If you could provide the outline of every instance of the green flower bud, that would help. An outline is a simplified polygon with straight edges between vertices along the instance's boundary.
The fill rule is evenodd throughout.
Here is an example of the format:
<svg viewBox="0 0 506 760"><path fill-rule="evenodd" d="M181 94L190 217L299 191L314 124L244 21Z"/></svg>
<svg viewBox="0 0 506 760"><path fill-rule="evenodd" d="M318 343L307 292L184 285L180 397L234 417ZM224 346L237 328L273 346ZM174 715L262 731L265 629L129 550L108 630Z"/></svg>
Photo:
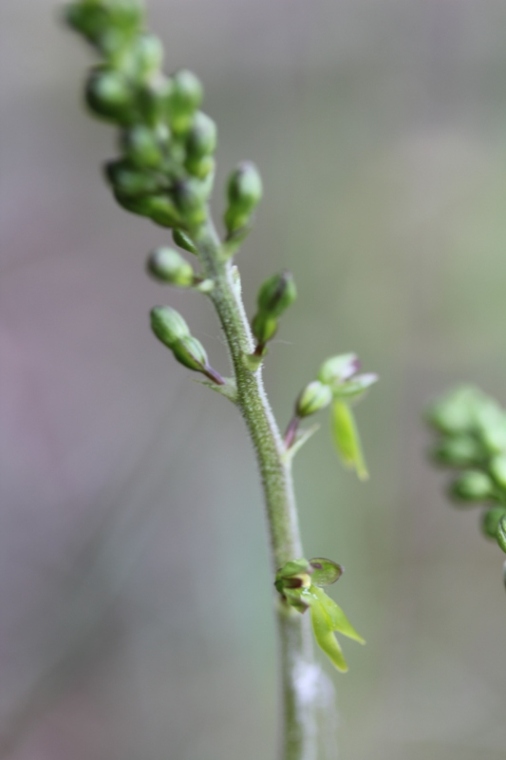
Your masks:
<svg viewBox="0 0 506 760"><path fill-rule="evenodd" d="M227 189L228 207L225 213L224 221L229 234L234 232L247 225L252 212L261 199L263 190L261 178L255 165L250 162L242 162L230 176Z"/></svg>
<svg viewBox="0 0 506 760"><path fill-rule="evenodd" d="M201 343L193 336L190 335L175 342L171 346L174 356L179 363L191 370L201 372L207 374L209 367L207 355L205 350Z"/></svg>
<svg viewBox="0 0 506 760"><path fill-rule="evenodd" d="M125 45L140 29L143 19L143 5L135 0L105 0L101 2L85 1L70 3L65 10L65 19L69 26L81 34L92 44L96 46L105 53L111 54Z"/></svg>
<svg viewBox="0 0 506 760"><path fill-rule="evenodd" d="M317 412L329 405L332 400L332 392L330 387L316 380L311 382L303 389L298 398L295 405L295 413L297 417L304 418Z"/></svg>
<svg viewBox="0 0 506 760"><path fill-rule="evenodd" d="M186 141L186 146L188 157L201 159L199 158L212 154L216 150L217 142L217 130L215 122L209 116L204 113L199 111L195 115L192 126L188 134Z"/></svg>
<svg viewBox="0 0 506 760"><path fill-rule="evenodd" d="M166 247L159 247L151 252L147 261L147 271L157 280L177 286L182 287L188 287L193 284L195 275L192 267L176 250Z"/></svg>
<svg viewBox="0 0 506 760"><path fill-rule="evenodd" d="M506 454L502 454L494 457L491 461L489 467L490 472L495 481L501 488L506 490Z"/></svg>
<svg viewBox="0 0 506 760"><path fill-rule="evenodd" d="M160 182L158 176L146 171L142 171L134 166L129 161L123 160L108 162L105 166L105 173L108 180L116 191L122 196L130 198L155 194L160 191Z"/></svg>
<svg viewBox="0 0 506 760"><path fill-rule="evenodd" d="M496 537L499 545L503 552L506 553L506 516L503 516L500 520L497 529L497 533ZM505 583L506 581L506 575L505 577Z"/></svg>
<svg viewBox="0 0 506 760"><path fill-rule="evenodd" d="M450 494L455 500L466 502L478 502L487 500L493 495L493 485L488 475L479 470L468 470L461 474L453 483L450 487Z"/></svg>
<svg viewBox="0 0 506 760"><path fill-rule="evenodd" d="M211 156L205 156L199 159L194 159L188 158L185 162L185 167L189 173L193 176L203 180L214 173L216 164L215 159Z"/></svg>
<svg viewBox="0 0 506 760"><path fill-rule="evenodd" d="M357 355L353 353L348 353L331 357L324 362L321 366L318 375L318 379L323 383L331 385L340 384L347 380L357 373L360 368L360 362Z"/></svg>
<svg viewBox="0 0 506 760"><path fill-rule="evenodd" d="M122 207L131 212L151 219L152 221L161 226L170 228L181 224L181 219L176 208L169 198L165 195L160 194L151 196L132 197L115 190L114 194L117 201Z"/></svg>
<svg viewBox="0 0 506 760"><path fill-rule="evenodd" d="M185 221L191 226L197 226L203 223L206 217L205 194L205 187L201 181L190 179L177 183L174 189L174 199L177 207Z"/></svg>
<svg viewBox="0 0 506 760"><path fill-rule="evenodd" d="M136 126L124 132L121 137L121 146L126 156L133 166L143 169L151 169L158 168L162 162L164 157L164 153L159 136L155 131L144 125L136 125Z"/></svg>
<svg viewBox="0 0 506 760"><path fill-rule="evenodd" d="M134 94L127 80L117 70L98 67L91 71L86 86L86 101L91 110L96 114L104 118L123 124L129 124L135 116L135 101Z"/></svg>
<svg viewBox="0 0 506 760"><path fill-rule="evenodd" d="M271 317L279 317L295 300L297 296L296 286L291 273L286 271L271 277L263 283L258 293L257 302L259 311Z"/></svg>
<svg viewBox="0 0 506 760"><path fill-rule="evenodd" d="M217 139L217 131L216 126L213 120L205 114L201 112L197 112L186 141L186 156L185 167L189 173L197 177L202 178L206 177L214 168L215 163L212 155L216 149Z"/></svg>
<svg viewBox="0 0 506 760"><path fill-rule="evenodd" d="M186 233L179 229L174 229L172 235L174 243L185 250L196 255L198 252L196 247L190 237Z"/></svg>
<svg viewBox="0 0 506 760"><path fill-rule="evenodd" d="M177 226L181 223L181 217L175 205L167 195L160 194L145 199L145 211L140 213L150 218L157 224L161 226L170 228Z"/></svg>
<svg viewBox="0 0 506 760"><path fill-rule="evenodd" d="M178 312L171 308L166 306L155 306L150 313L152 331L160 341L170 348L177 342L190 336L189 328L185 320Z"/></svg>
<svg viewBox="0 0 506 760"><path fill-rule="evenodd" d="M257 341L260 346L264 346L269 341L273 338L277 331L278 325L277 319L269 315L262 312L260 312L252 319L252 332Z"/></svg>
<svg viewBox="0 0 506 760"><path fill-rule="evenodd" d="M484 445L490 454L497 454L506 453L506 419L505 421L498 419L488 425L483 427L480 434Z"/></svg>
<svg viewBox="0 0 506 760"><path fill-rule="evenodd" d="M481 448L477 440L469 436L463 435L453 437L445 438L436 445L430 454L436 463L452 467L465 467L476 464L481 460L482 456Z"/></svg>
<svg viewBox="0 0 506 760"><path fill-rule="evenodd" d="M156 337L165 345L171 349L176 360L187 368L204 374L215 383L219 385L226 385L226 381L209 365L206 351L200 342L190 334L188 325L178 312L169 307L156 306L151 311L151 327Z"/></svg>
<svg viewBox="0 0 506 760"><path fill-rule="evenodd" d="M175 134L185 134L189 129L192 123L194 114L202 102L203 96L203 89L199 79L190 71L182 69L174 74L172 78L172 89L169 98L169 103L170 121L171 127Z"/></svg>
<svg viewBox="0 0 506 760"><path fill-rule="evenodd" d="M483 514L481 522L481 528L484 535L489 538L496 539L497 537L500 520L506 515L506 506L497 506L486 510Z"/></svg>
<svg viewBox="0 0 506 760"><path fill-rule="evenodd" d="M145 76L157 71L162 67L164 55L164 50L163 45L159 38L151 34L143 34L137 36L131 54L135 69L141 76Z"/></svg>
<svg viewBox="0 0 506 760"><path fill-rule="evenodd" d="M143 3L139 0L101 0L100 4L105 5L112 24L126 28L131 32L141 25L143 21L144 11ZM96 0L87 0L90 1L96 5Z"/></svg>
<svg viewBox="0 0 506 760"><path fill-rule="evenodd" d="M456 435L471 432L475 425L475 417L476 409L483 400L483 396L478 390L471 386L463 386L451 391L432 404L427 413L427 422L444 434Z"/></svg>
<svg viewBox="0 0 506 760"><path fill-rule="evenodd" d="M90 42L94 44L98 42L102 33L108 22L106 12L104 8L97 4L92 4L84 2L75 2L66 6L64 10L64 15L66 23L75 31L81 34Z"/></svg>
<svg viewBox="0 0 506 760"><path fill-rule="evenodd" d="M139 87L137 93L139 108L144 118L149 124L153 126L165 121L168 116L169 107L173 84L171 79L165 76L162 72L156 71Z"/></svg>

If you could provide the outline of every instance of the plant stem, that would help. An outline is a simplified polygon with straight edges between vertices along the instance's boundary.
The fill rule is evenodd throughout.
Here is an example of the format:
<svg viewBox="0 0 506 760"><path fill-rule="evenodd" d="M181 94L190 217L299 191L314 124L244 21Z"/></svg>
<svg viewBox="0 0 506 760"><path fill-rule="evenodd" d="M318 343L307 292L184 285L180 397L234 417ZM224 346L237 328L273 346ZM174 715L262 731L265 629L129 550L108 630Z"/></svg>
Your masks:
<svg viewBox="0 0 506 760"><path fill-rule="evenodd" d="M303 554L289 461L284 458L285 447L265 394L260 367L255 372L248 369L245 358L254 351L255 346L231 263L222 260L220 242L212 223L209 219L193 236L207 277L213 280L214 286L210 294L223 329L232 359L237 387L237 403L245 420L256 452L264 492L274 572L290 560L301 558ZM279 755L279 760L316 760L317 745L316 720L319 668L314 662L309 618L283 604L279 598L277 605L277 619L280 639L284 722Z"/></svg>

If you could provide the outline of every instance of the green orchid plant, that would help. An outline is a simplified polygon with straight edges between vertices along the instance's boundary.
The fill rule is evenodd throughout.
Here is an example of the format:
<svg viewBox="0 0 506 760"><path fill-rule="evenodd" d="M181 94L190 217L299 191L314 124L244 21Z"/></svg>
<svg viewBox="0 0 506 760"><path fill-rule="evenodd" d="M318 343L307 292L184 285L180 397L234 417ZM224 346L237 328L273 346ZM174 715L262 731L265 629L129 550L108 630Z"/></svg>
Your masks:
<svg viewBox="0 0 506 760"><path fill-rule="evenodd" d="M262 368L282 316L298 297L293 276L286 271L270 276L259 289L256 313L249 321L242 301L240 275L234 258L252 227L254 214L262 196L262 181L256 165L245 160L231 172L225 189L226 205L221 233L211 218L209 201L214 185L217 129L213 120L201 110L203 85L191 71L181 69L168 77L162 70L164 52L160 40L146 30L143 5L139 0L78 0L66 6L65 21L89 43L101 59L90 71L85 88L85 100L91 113L118 128L118 157L105 164L105 177L120 207L150 220L173 236L170 244L163 243L148 254L146 270L157 283L197 292L210 299L217 314L231 357L232 375L224 375L213 367L202 343L193 335L185 319L170 306L155 306L151 312L151 331L182 366L203 376L203 382L237 406L246 423L256 454L263 488L278 602L277 618L281 647L281 677L283 685L284 717L280 755L281 760L312 760L316 755L315 700L308 702L300 677L301 667L314 667L311 639L307 634L308 609L316 642L340 672L348 669L334 632L364 643L339 607L321 588L341 577L342 567L327 559L299 560L303 553L291 474L293 458L318 427L302 428L300 422L329 406L331 410L332 437L342 462L364 480L367 471L352 407L378 379L373 373L361 374L358 357L350 352L328 358L295 400L293 416L283 437L275 421L263 385Z"/></svg>

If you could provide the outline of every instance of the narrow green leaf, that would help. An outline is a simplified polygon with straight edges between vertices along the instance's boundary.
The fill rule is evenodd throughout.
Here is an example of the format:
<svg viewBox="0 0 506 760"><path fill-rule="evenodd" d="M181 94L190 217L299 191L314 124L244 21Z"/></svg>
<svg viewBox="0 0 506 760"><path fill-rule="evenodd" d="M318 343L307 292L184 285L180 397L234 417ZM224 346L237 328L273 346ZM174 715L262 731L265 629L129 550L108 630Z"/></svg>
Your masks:
<svg viewBox="0 0 506 760"><path fill-rule="evenodd" d="M348 404L340 400L336 399L332 405L332 414L331 418L332 434L333 440L339 455L343 461L344 465L355 470L359 479L364 480L368 478L368 474L362 451L360 439L353 413Z"/></svg>

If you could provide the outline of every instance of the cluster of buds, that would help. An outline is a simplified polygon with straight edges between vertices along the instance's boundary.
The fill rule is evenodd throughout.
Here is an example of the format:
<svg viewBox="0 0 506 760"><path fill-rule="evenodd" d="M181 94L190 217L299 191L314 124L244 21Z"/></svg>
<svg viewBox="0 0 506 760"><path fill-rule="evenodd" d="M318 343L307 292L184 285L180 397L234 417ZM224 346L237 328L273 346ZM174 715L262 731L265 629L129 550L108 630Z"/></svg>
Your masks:
<svg viewBox="0 0 506 760"><path fill-rule="evenodd" d="M447 490L457 506L484 506L481 521L482 531L487 538L495 539L506 554L506 411L493 399L474 387L464 386L453 390L432 404L427 414L427 420L438 435L438 440L431 452L433 460L439 464L459 471Z"/></svg>
<svg viewBox="0 0 506 760"><path fill-rule="evenodd" d="M341 609L321 588L336 582L342 575L343 569L339 564L324 558L315 558L308 561L305 558L288 562L278 570L274 584L284 604L302 613L309 609L315 638L319 646L338 670L345 673L348 669L342 650L334 634L338 632L364 645L364 640L355 630Z"/></svg>
<svg viewBox="0 0 506 760"><path fill-rule="evenodd" d="M96 115L117 125L120 130L119 146L122 156L106 165L106 174L118 203L129 211L146 217L163 226L183 230L193 230L205 221L207 213L207 201L212 188L217 137L215 124L207 115L198 110L203 98L202 84L192 72L183 69L168 77L162 72L163 48L159 38L145 32L142 3L137 0L80 0L69 5L66 10L66 20L71 27L83 35L102 57L102 62L91 70L86 86L86 100L89 107Z"/></svg>
<svg viewBox="0 0 506 760"><path fill-rule="evenodd" d="M368 475L363 455L359 436L352 409L352 405L364 397L369 388L379 379L375 373L359 373L360 361L355 354L350 353L335 356L326 360L321 366L316 379L307 384L295 401L294 414L285 434L285 443L287 450L296 447L300 439L299 424L301 420L314 414L331 405L331 427L333 440L338 453L345 466L355 469L359 479L366 479Z"/></svg>

